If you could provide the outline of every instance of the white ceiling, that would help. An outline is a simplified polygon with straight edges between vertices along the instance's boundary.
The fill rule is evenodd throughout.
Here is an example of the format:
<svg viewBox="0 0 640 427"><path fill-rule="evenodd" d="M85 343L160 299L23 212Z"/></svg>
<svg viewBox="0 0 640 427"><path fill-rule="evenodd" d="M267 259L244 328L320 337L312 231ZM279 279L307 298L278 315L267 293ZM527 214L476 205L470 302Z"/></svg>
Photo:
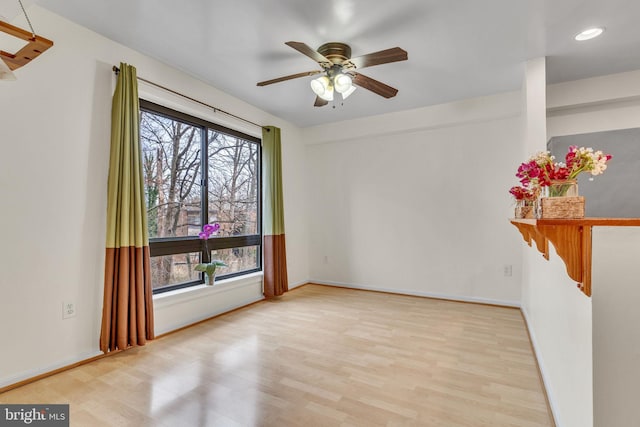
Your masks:
<svg viewBox="0 0 640 427"><path fill-rule="evenodd" d="M518 89L521 85L524 60L548 56L548 81L552 83L631 70L640 68L640 0L429 0L335 0L315 1L293 0L108 0L26 0L25 5L35 3L112 39L182 70L228 93L300 126L307 126L437 104L472 97ZM360 88L342 105L313 108L314 96L309 86L311 76L258 88L255 82L319 68L315 62L285 45L287 41L303 42L314 48L328 41L340 41L351 45L353 57L396 46L408 51L409 60L364 69L362 73L399 89L396 98L386 99ZM574 35L586 27L606 26L605 34L595 40L579 43L573 40ZM5 9L14 0L2 0Z"/></svg>

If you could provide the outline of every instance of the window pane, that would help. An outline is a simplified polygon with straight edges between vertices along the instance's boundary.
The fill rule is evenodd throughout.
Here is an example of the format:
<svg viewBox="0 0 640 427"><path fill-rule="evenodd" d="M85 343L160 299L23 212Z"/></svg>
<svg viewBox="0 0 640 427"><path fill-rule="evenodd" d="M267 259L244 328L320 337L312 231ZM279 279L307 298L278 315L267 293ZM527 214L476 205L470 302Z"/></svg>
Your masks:
<svg viewBox="0 0 640 427"><path fill-rule="evenodd" d="M199 128L149 112L141 111L140 137L142 149L142 157L148 220L149 237L196 236L200 230L201 224L200 148L201 132Z"/></svg>
<svg viewBox="0 0 640 427"><path fill-rule="evenodd" d="M197 118L141 99L140 136L151 253L155 254L151 261L153 287L155 293L202 283L202 274L193 270L205 252L199 253L197 237L202 228L203 221L220 224L220 229L212 239L217 241L209 247L224 248L213 251L213 256L223 259L229 266L218 270L219 276L239 275L259 270L261 266L260 223L260 140ZM194 251L187 255L183 251Z"/></svg>
<svg viewBox="0 0 640 427"><path fill-rule="evenodd" d="M170 285L174 285L186 282L198 280L201 278L200 273L193 268L200 262L200 253L186 253L173 255L152 257L150 262L152 279L152 288L155 289Z"/></svg>
<svg viewBox="0 0 640 427"><path fill-rule="evenodd" d="M258 234L258 176L259 172L258 163L258 144L209 129L208 134L208 217L210 223L217 222L221 227L217 235L221 237Z"/></svg>
<svg viewBox="0 0 640 427"><path fill-rule="evenodd" d="M223 249L212 251L212 259L218 259L224 261L227 265L227 267L218 267L216 274L218 276L259 268L259 246L248 246L246 247Z"/></svg>

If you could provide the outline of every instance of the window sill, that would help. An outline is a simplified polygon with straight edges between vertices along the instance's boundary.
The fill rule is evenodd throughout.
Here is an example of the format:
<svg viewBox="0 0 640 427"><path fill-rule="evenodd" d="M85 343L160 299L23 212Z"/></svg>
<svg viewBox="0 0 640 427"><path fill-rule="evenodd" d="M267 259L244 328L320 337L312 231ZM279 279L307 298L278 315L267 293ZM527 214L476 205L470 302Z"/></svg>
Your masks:
<svg viewBox="0 0 640 427"><path fill-rule="evenodd" d="M154 308L160 308L216 294L231 291L250 286L254 286L257 283L262 283L263 272L257 272L245 275L222 280L216 280L215 285L211 286L205 285L199 285L162 293L153 296Z"/></svg>

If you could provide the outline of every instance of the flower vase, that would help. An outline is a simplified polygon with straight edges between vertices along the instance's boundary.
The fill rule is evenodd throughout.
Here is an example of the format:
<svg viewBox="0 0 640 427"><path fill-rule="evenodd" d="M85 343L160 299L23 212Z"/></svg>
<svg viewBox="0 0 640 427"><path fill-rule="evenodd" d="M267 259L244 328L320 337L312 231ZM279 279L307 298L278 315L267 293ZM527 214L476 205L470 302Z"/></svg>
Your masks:
<svg viewBox="0 0 640 427"><path fill-rule="evenodd" d="M515 218L522 219L527 218L534 219L534 208L533 201L523 200L517 200L515 210Z"/></svg>
<svg viewBox="0 0 640 427"><path fill-rule="evenodd" d="M566 180L552 180L550 185L546 188L546 192L545 197L575 197L579 196L578 191L578 185L577 180L573 179Z"/></svg>
<svg viewBox="0 0 640 427"><path fill-rule="evenodd" d="M205 280L205 285L209 286L213 286L215 283L215 274L205 274L204 282Z"/></svg>
<svg viewBox="0 0 640 427"><path fill-rule="evenodd" d="M550 185L543 190L543 196L540 201L536 215L537 218L546 219L568 219L583 218L585 210L585 198L578 195L578 185L576 179L572 180L552 180Z"/></svg>

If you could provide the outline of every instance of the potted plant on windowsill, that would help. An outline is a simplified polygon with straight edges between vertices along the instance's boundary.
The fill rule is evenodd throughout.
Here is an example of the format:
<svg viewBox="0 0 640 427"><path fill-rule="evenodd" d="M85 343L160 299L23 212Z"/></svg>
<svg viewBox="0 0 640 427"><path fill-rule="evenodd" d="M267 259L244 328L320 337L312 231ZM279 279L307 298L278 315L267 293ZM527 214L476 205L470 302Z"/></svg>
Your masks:
<svg viewBox="0 0 640 427"><path fill-rule="evenodd" d="M211 257L207 242L209 238L219 230L220 225L216 223L217 224L207 224L203 226L203 230L199 234L199 238L204 241L205 251L204 250L206 262L197 264L194 269L197 271L204 272L206 276L205 283L206 285L213 286L214 284L216 271L218 267L226 267L227 265L221 260L211 260L210 257Z"/></svg>

